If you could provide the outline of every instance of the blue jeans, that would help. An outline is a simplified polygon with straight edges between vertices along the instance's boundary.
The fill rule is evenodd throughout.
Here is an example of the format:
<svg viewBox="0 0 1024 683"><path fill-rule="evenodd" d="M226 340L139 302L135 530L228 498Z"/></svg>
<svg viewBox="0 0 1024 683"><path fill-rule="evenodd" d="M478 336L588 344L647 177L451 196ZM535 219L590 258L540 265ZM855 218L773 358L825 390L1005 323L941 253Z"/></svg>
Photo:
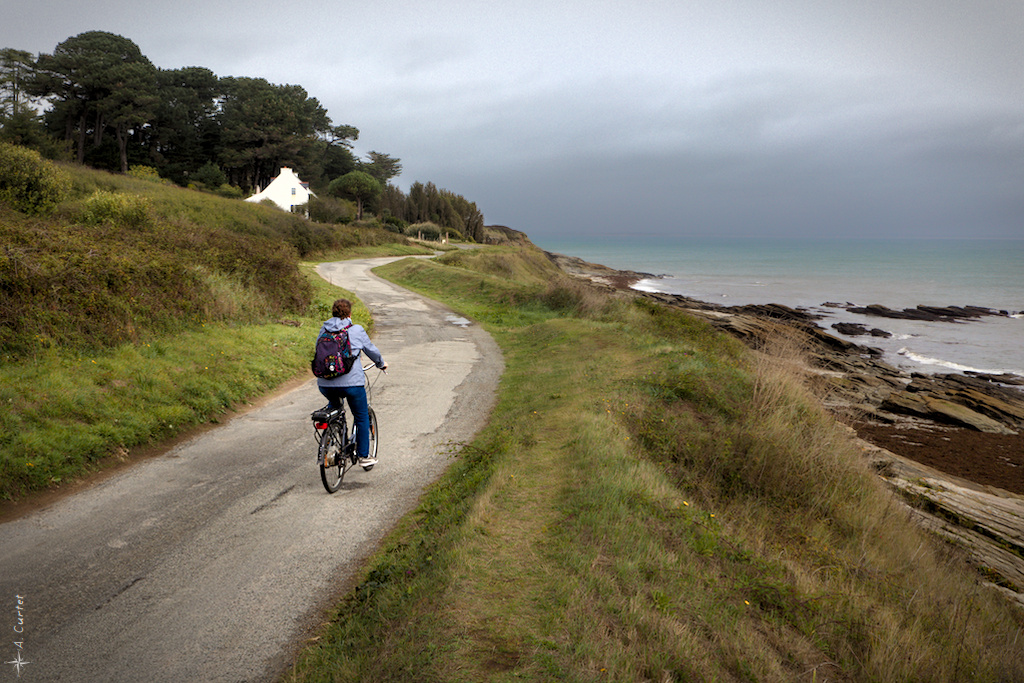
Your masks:
<svg viewBox="0 0 1024 683"><path fill-rule="evenodd" d="M348 405L352 413L354 425L356 429L356 454L361 458L367 457L369 452L369 433L370 429L368 403L365 386L339 387L322 386L318 389L329 401L332 408L342 409L342 399L347 399Z"/></svg>

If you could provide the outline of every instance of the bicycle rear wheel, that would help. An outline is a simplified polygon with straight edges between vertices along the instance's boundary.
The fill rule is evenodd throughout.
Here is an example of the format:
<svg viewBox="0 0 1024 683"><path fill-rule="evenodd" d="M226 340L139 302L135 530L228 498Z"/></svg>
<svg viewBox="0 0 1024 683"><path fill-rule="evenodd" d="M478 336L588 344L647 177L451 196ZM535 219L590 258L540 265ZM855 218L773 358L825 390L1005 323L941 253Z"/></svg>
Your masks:
<svg viewBox="0 0 1024 683"><path fill-rule="evenodd" d="M331 422L324 432L321 440L318 458L322 482L328 493L334 493L340 488L346 471L350 463L345 451L344 434L344 426L336 422Z"/></svg>

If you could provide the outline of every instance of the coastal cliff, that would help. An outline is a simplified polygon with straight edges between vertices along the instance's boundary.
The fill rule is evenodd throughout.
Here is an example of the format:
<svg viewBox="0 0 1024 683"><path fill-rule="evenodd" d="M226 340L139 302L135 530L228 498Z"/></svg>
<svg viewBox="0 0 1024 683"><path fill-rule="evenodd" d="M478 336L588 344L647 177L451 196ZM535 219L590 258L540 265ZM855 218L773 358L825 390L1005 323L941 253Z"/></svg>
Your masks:
<svg viewBox="0 0 1024 683"><path fill-rule="evenodd" d="M1024 605L1024 379L1013 375L908 373L883 361L879 350L838 337L819 326L817 314L780 305L722 306L678 295L632 290L629 286L653 275L629 271L619 271L573 257L548 253L549 258L565 272L605 287L623 291L689 312L760 351L782 341L803 361L807 379L828 410L850 429L879 475L900 492L921 524L966 547L975 562L995 584ZM974 320L987 315L1006 315L1005 311L952 307L893 311L876 306L869 312L884 317L927 316L934 320ZM862 334L885 334L864 328L846 331Z"/></svg>

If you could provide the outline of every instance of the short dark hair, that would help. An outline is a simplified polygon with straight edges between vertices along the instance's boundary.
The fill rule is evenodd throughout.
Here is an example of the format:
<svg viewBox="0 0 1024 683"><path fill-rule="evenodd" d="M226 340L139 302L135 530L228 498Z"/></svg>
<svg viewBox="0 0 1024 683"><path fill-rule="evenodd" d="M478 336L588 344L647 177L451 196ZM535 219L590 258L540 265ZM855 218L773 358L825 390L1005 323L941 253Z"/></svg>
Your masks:
<svg viewBox="0 0 1024 683"><path fill-rule="evenodd" d="M352 305L350 301L346 299L338 299L333 303L332 310L332 316L339 318L347 318L351 316L351 311Z"/></svg>

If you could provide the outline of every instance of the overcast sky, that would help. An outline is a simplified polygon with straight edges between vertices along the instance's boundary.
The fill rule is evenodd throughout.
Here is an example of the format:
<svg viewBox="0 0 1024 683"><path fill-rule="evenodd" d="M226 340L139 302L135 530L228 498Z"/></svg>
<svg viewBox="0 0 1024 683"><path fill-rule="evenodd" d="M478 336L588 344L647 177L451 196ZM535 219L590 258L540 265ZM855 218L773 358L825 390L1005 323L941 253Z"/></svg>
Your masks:
<svg viewBox="0 0 1024 683"><path fill-rule="evenodd" d="M540 243L574 235L771 236L843 235L1024 238L1024 0L518 0L377 0L370 2L200 0L34 0L30 3L3 0L0 46L47 53L67 37L95 29L131 38L158 67L204 66L221 76L247 76L300 85L325 106L334 122L359 128L358 154L374 150L402 158L400 186L428 180L477 202L488 223L517 227Z"/></svg>

